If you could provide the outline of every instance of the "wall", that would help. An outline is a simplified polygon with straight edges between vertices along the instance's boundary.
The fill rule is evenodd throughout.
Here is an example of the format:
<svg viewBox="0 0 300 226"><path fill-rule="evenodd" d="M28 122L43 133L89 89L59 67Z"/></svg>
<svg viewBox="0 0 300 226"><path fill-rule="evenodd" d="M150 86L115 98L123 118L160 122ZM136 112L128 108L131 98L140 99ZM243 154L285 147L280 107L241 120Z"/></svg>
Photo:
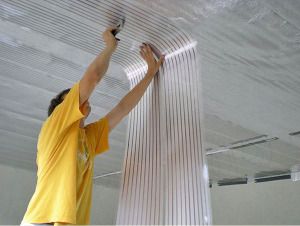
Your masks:
<svg viewBox="0 0 300 226"><path fill-rule="evenodd" d="M17 225L21 223L22 219L35 188L36 178L36 173L27 170L19 169L8 166L2 165L0 163L0 225L9 224L13 224ZM91 220L91 224L107 224L107 225L115 223L119 193L119 190L106 187L98 185L94 185L94 194L92 207Z"/></svg>
<svg viewBox="0 0 300 226"><path fill-rule="evenodd" d="M300 182L293 182L290 180L280 180L282 181L277 181L254 184L226 186L217 186L212 188L211 192L213 220L213 224L233 224L237 225L242 224L259 224L263 225L268 224L280 224L285 225L290 224L300 224L300 216L299 212L300 208L300 197L299 193L300 189Z"/></svg>
<svg viewBox="0 0 300 226"><path fill-rule="evenodd" d="M118 206L119 193L119 189L116 189L102 186L98 185L94 185L93 198L91 218L91 224L111 225L116 223Z"/></svg>
<svg viewBox="0 0 300 226"><path fill-rule="evenodd" d="M211 189L213 220L214 224L286 224L300 224L300 216L299 212L300 206L300 182L293 182L288 180L255 184L215 187ZM25 170L14 168L0 164L0 225L7 224L19 224L22 218L35 187L35 173ZM119 193L118 189L114 189L107 187L98 185L94 185L94 193L92 211L91 224L113 224L115 223Z"/></svg>

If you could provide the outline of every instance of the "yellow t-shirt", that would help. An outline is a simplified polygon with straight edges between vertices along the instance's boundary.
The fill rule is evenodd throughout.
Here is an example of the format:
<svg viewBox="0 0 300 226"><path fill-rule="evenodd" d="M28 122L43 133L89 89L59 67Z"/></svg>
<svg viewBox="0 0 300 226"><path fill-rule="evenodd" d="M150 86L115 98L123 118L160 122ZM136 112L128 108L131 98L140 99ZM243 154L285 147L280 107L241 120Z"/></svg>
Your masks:
<svg viewBox="0 0 300 226"><path fill-rule="evenodd" d="M79 108L79 82L77 82L66 96L63 102L59 104L43 124L38 140L37 149L38 149L36 162L38 167L36 188L23 219L24 222L33 223L46 223L55 222L56 225L60 223L77 224L89 224L90 216L94 157L99 154L109 149L108 135L109 131L108 121L105 117L87 126L81 130L79 126L80 120L84 117Z"/></svg>

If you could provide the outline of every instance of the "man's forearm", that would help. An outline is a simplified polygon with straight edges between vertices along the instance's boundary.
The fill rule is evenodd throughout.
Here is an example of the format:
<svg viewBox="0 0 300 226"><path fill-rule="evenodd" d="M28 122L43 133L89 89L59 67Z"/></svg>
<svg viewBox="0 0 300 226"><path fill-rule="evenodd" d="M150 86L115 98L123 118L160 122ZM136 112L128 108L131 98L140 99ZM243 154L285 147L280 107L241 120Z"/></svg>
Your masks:
<svg viewBox="0 0 300 226"><path fill-rule="evenodd" d="M158 61L154 59L153 53L149 45L144 43L140 48L140 54L146 62L148 66L148 70L145 76L127 95L120 101L118 105L111 110L106 116L109 122L109 131L111 131L138 103L144 94L149 85L159 69L164 60L164 56L160 56Z"/></svg>
<svg viewBox="0 0 300 226"><path fill-rule="evenodd" d="M106 72L108 68L110 59L112 54L115 50L117 46L117 41L113 34L112 33L113 30L114 29L110 28L105 30L102 35L105 43L105 49L91 62L83 76L80 81L79 86L80 105L81 105L88 100L91 95L93 91L101 80Z"/></svg>
<svg viewBox="0 0 300 226"><path fill-rule="evenodd" d="M127 115L137 104L140 100L155 75L148 73L147 73L143 79L120 101L120 105L122 109L123 113L123 114Z"/></svg>
<svg viewBox="0 0 300 226"><path fill-rule="evenodd" d="M90 65L89 64L88 70L91 71L95 72L100 81L105 74L108 68L110 60L111 57L113 52L110 50L106 48L96 57Z"/></svg>

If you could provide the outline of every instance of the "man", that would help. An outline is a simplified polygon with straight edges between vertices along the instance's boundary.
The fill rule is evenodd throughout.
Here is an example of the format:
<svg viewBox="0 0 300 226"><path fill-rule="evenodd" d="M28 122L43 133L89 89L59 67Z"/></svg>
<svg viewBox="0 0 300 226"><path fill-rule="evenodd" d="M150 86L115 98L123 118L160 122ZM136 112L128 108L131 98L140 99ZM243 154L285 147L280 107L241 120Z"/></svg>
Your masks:
<svg viewBox="0 0 300 226"><path fill-rule="evenodd" d="M92 193L92 184L94 157L98 154L101 154L109 148L108 136L110 131L137 105L164 60L164 55L156 62L151 49L146 43L140 47L140 53L142 57L148 64L148 70L144 78L120 101L118 105L103 118L91 124L84 126L85 119L87 118L91 110L89 103L89 98L96 86L101 80L106 72L109 64L110 59L117 46L117 41L112 33L114 29L110 28L103 33L103 37L106 47L95 59L88 67L82 79L71 88L63 91L54 98L51 102L48 113L49 116L43 125L38 140L37 164L38 166L36 189L32 197L22 222L23 225L48 224L89 224Z"/></svg>

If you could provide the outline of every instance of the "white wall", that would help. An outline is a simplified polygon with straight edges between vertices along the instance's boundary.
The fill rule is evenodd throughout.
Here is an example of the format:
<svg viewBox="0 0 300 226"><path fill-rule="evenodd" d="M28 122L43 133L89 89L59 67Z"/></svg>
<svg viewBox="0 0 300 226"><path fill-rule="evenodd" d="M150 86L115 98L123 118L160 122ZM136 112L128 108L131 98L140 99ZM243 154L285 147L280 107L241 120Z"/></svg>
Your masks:
<svg viewBox="0 0 300 226"><path fill-rule="evenodd" d="M211 193L214 224L286 224L300 224L300 182L292 182L288 180L255 184L215 187L211 188ZM19 224L22 218L35 187L36 178L35 173L26 170L18 169L0 164L0 225L7 224ZM114 224L116 219L119 190L98 185L94 185L94 192L92 210L91 224Z"/></svg>
<svg viewBox="0 0 300 226"><path fill-rule="evenodd" d="M0 225L7 224L20 224L24 213L30 198L34 190L35 182L35 174L29 171L25 170L18 169L2 165L0 165Z"/></svg>
<svg viewBox="0 0 300 226"><path fill-rule="evenodd" d="M30 199L33 193L35 188L36 178L36 173L26 170L13 168L13 167L2 165L0 163L0 225L9 224L14 224L16 225L20 224ZM119 194L119 190L105 187L98 185L94 185L94 192L92 208L91 219L91 224L102 224L106 225L115 224L116 214L117 210L117 206Z"/></svg>
<svg viewBox="0 0 300 226"><path fill-rule="evenodd" d="M116 223L117 212L119 195L119 189L108 188L103 186L98 185L94 185L92 209L91 218L91 224L111 225Z"/></svg>
<svg viewBox="0 0 300 226"><path fill-rule="evenodd" d="M211 194L213 214L213 223L222 225L231 224L237 225L244 224L252 225L257 224L265 225L270 224L278 224L285 225L300 224L300 182L293 182L290 180L282 180L280 181L267 182L255 184L253 183L244 185L220 186L213 187L211 190Z"/></svg>

